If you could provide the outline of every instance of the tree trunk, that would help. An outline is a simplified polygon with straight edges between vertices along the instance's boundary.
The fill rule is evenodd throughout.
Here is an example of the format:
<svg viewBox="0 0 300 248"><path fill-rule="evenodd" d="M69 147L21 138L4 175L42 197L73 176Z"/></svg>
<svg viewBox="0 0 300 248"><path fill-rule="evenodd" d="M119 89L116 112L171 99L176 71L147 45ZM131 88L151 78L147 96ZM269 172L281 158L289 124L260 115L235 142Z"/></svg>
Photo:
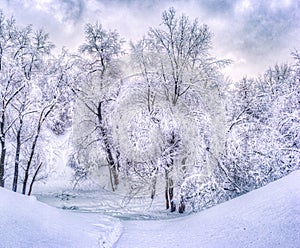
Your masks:
<svg viewBox="0 0 300 248"><path fill-rule="evenodd" d="M14 176L12 189L15 193L17 190L18 181L19 167L20 156L21 144L21 133L23 124L23 120L24 119L20 118L20 124L19 128L17 132L16 142L16 146L15 163Z"/></svg>
<svg viewBox="0 0 300 248"><path fill-rule="evenodd" d="M30 184L29 193L28 191L28 196L30 196L32 191L33 185L36 180L36 177L42 165L42 162L41 162L35 172L31 182Z"/></svg>
<svg viewBox="0 0 300 248"><path fill-rule="evenodd" d="M155 172L153 179L151 180L152 182L151 181L152 186L151 191L151 199L153 200L156 194L156 190L157 178L157 174L158 170L156 167Z"/></svg>
<svg viewBox="0 0 300 248"><path fill-rule="evenodd" d="M0 187L4 187L4 172L5 160L6 150L5 146L5 142L1 140L1 151L0 166ZM2 138L3 140L3 137Z"/></svg>
<svg viewBox="0 0 300 248"><path fill-rule="evenodd" d="M111 147L110 146L109 142L107 138L107 133L104 127L102 126L100 126L101 136L102 136L105 149L107 156L107 160L109 167L110 170L113 178L114 185L117 186L119 183L118 173L117 170L117 166L114 160Z"/></svg>
<svg viewBox="0 0 300 248"><path fill-rule="evenodd" d="M177 211L176 210L176 206L173 199L174 195L174 182L172 176L173 175L168 174L173 170L174 164L174 159L173 157L177 147L178 147L178 142L176 139L175 133L173 132L172 131L170 139L168 141L167 149L169 146L170 150L168 156L170 156L169 160L166 165L167 169L165 169L165 175L166 185L165 192L166 204L166 208L169 209L170 207L171 212Z"/></svg>
<svg viewBox="0 0 300 248"><path fill-rule="evenodd" d="M2 101L1 117L0 124L0 138L1 148L0 167L0 187L4 187L4 173L5 168L6 148L6 134L7 130L5 130L5 122L6 116L5 116L8 104L10 103L25 86L26 85L24 85L19 88L6 100L4 96L4 98ZM12 75L10 75L10 78L7 83L7 87L11 83L10 79L12 78ZM8 94L8 92L6 88L6 93L4 94Z"/></svg>
<svg viewBox="0 0 300 248"><path fill-rule="evenodd" d="M29 158L27 164L25 171L25 175L24 179L23 184L22 194L26 194L26 190L29 174L29 172L32 162L35 152L35 149L39 135L40 131L40 123L38 129L38 130L35 137L33 142L32 145Z"/></svg>
<svg viewBox="0 0 300 248"><path fill-rule="evenodd" d="M23 180L22 194L26 194L27 180L28 182L29 172L29 168L31 168L27 166L25 171L24 182Z"/></svg>
<svg viewBox="0 0 300 248"><path fill-rule="evenodd" d="M41 130L43 124L47 117L51 112L53 109L55 105L55 103L52 103L52 105L48 105L44 107L40 114L39 120L35 136L32 144L30 153L29 157L25 171L25 174L23 184L22 194L26 194L26 189L29 175L29 171L32 163L35 152L36 147L37 143ZM48 107L48 111L47 109Z"/></svg>
<svg viewBox="0 0 300 248"><path fill-rule="evenodd" d="M183 197L181 195L180 200L179 206L178 209L179 214L180 213L184 213L185 211L185 205Z"/></svg>
<svg viewBox="0 0 300 248"><path fill-rule="evenodd" d="M105 151L107 155L107 160L110 172L113 179L112 191L113 190L114 191L119 183L118 170L118 161L115 161L113 155L111 146L107 137L107 132L104 126L103 127L102 116L102 102L99 102L97 110L97 114L100 130L101 135L103 140Z"/></svg>
<svg viewBox="0 0 300 248"><path fill-rule="evenodd" d="M167 170L165 172L165 176L166 184L165 191L166 209L169 209L169 207L171 212L177 211L176 210L176 206L173 200L174 192L173 182L172 178L169 177L169 174Z"/></svg>
<svg viewBox="0 0 300 248"><path fill-rule="evenodd" d="M173 105L175 106L177 102L179 95L179 87L178 82L179 81L175 80L174 85L174 90Z"/></svg>
<svg viewBox="0 0 300 248"><path fill-rule="evenodd" d="M173 179L169 178L169 194L170 204L170 208L171 212L177 211L176 210L176 206L173 199L174 194Z"/></svg>
<svg viewBox="0 0 300 248"><path fill-rule="evenodd" d="M5 159L6 154L5 133L4 129L5 119L5 109L2 109L2 113L0 125L0 137L1 149L0 166L0 187L4 187L4 177ZM5 104L4 102L1 104Z"/></svg>
<svg viewBox="0 0 300 248"><path fill-rule="evenodd" d="M170 208L170 204L169 191L169 186L168 173L166 169L165 171L165 180L166 184L165 189L165 195L166 205L166 209L169 209Z"/></svg>

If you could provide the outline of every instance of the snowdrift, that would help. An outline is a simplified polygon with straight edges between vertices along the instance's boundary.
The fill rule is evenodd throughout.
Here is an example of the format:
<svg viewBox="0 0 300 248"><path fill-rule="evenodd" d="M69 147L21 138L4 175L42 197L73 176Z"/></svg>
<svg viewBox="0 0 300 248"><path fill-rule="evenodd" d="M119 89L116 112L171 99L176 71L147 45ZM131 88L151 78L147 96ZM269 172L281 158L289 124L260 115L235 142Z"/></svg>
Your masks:
<svg viewBox="0 0 300 248"><path fill-rule="evenodd" d="M198 248L203 247L211 248L228 247L253 247L257 248L264 247L268 248L281 247L289 248L294 247L300 247L300 171L295 171L289 175L264 187L237 198L201 212L197 214L178 219L159 221L131 221L125 223L125 230L115 247L121 248L136 247L148 247L183 247L187 248L192 247Z"/></svg>
<svg viewBox="0 0 300 248"><path fill-rule="evenodd" d="M81 248L84 247L112 247L112 245L119 237L121 230L121 225L120 220L98 214L86 213L77 213L65 211L48 206L45 204L37 201L35 197L31 197L25 196L0 188L0 248L6 248L10 247L19 248L52 247L50 248L63 247Z"/></svg>
<svg viewBox="0 0 300 248"><path fill-rule="evenodd" d="M78 213L60 210L46 205L37 201L34 197L29 197L17 194L4 189L0 188L0 247L34 247L85 247L115 247L119 248L158 247L210 247L299 247L300 241L300 171L296 171L285 177L264 187L237 198L196 214L176 219L145 221L125 221L121 222L117 219L99 214L89 213Z"/></svg>

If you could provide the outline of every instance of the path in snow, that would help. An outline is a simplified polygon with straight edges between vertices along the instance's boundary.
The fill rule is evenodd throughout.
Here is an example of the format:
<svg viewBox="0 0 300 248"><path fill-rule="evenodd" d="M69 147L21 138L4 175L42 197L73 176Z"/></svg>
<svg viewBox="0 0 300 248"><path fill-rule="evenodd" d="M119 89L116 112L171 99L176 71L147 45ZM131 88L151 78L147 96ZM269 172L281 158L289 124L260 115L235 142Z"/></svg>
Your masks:
<svg viewBox="0 0 300 248"><path fill-rule="evenodd" d="M285 177L264 187L222 204L194 215L183 218L159 221L123 221L124 227L124 231L121 237L114 247L118 248L173 247L183 247L187 248L192 247L207 247L211 248L216 247L253 247L257 248L262 247L286 247L284 248L300 247L300 171L296 171Z"/></svg>

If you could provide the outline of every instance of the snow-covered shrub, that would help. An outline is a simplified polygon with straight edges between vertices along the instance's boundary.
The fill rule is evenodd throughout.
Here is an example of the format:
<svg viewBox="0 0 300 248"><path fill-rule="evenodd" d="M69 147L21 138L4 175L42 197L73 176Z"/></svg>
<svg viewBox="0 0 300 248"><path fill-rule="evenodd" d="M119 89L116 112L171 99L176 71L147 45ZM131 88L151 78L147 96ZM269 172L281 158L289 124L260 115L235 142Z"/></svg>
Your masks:
<svg viewBox="0 0 300 248"><path fill-rule="evenodd" d="M225 201L229 199L228 195L222 187L212 177L204 176L200 174L196 174L185 179L184 183L181 186L179 194L180 200L185 204L186 212L196 212L208 208Z"/></svg>

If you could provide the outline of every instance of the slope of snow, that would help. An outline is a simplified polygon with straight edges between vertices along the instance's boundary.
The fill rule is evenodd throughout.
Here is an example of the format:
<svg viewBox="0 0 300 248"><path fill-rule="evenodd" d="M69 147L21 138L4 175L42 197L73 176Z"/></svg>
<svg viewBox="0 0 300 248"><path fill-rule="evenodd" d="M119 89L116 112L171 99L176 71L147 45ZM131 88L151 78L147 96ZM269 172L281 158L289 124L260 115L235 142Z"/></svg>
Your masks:
<svg viewBox="0 0 300 248"><path fill-rule="evenodd" d="M111 247L114 242L118 239L121 231L121 225L119 220L98 214L88 213L75 213L56 209L39 202L33 197L28 197L0 188L0 248L13 247L23 248L46 247L56 248L61 247Z"/></svg>
<svg viewBox="0 0 300 248"><path fill-rule="evenodd" d="M119 240L114 247L121 248L136 247L146 248L155 247L186 247L207 247L211 248L216 247L253 247L257 248L262 247L283 247L288 248L295 247L300 247L300 171L296 171L285 177L264 187L254 191L235 199L199 213L182 218L162 221L128 221L124 222L124 232Z"/></svg>
<svg viewBox="0 0 300 248"><path fill-rule="evenodd" d="M84 213L59 210L39 202L33 197L29 197L14 193L0 188L0 248L9 247L74 247L114 247L118 248L145 247L183 247L187 248L192 247L280 247L299 247L300 241L300 171L296 171L286 177L245 195L196 214L174 219L156 220L122 221L122 224L118 219L94 213Z"/></svg>

